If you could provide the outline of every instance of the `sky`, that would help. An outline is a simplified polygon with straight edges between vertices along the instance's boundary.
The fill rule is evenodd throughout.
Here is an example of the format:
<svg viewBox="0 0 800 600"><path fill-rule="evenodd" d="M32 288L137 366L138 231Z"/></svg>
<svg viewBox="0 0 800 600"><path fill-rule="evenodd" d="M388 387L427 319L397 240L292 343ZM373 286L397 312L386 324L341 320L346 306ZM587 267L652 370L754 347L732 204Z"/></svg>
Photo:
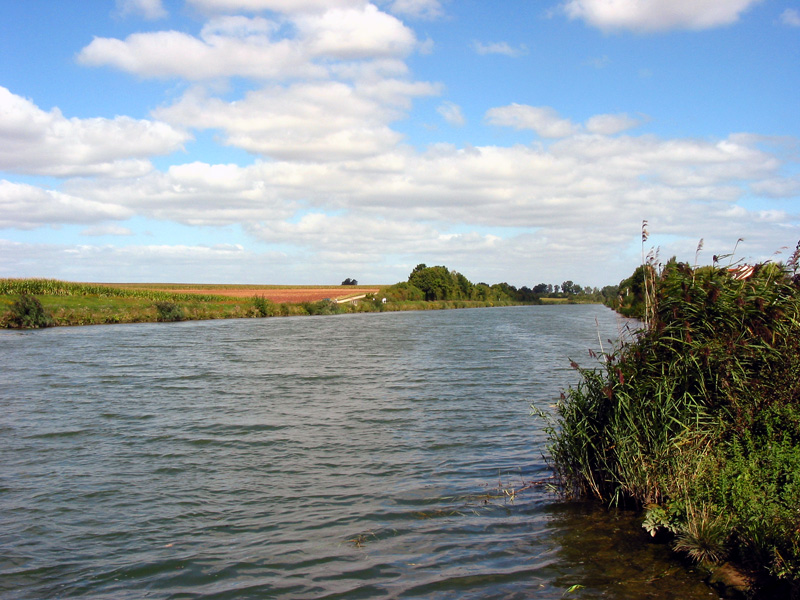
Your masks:
<svg viewBox="0 0 800 600"><path fill-rule="evenodd" d="M800 4L793 0L175 0L0 0L0 277L44 277L77 281L336 285L348 277L367 285L403 282L416 264L445 265L475 282L507 282L518 287L569 280L584 286L609 286L630 275L646 254L709 265L714 255L736 254L724 261L786 260L800 237ZM644 220L650 237L641 243Z"/></svg>

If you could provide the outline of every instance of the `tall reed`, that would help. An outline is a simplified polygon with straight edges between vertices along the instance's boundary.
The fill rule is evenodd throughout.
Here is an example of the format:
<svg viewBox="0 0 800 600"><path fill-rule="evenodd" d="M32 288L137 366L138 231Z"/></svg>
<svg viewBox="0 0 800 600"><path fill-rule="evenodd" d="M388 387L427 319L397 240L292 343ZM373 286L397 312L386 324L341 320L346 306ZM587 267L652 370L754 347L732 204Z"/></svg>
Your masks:
<svg viewBox="0 0 800 600"><path fill-rule="evenodd" d="M561 397L550 432L550 456L564 495L592 496L606 503L644 508L647 528L654 533L661 530L674 536L677 549L708 562L728 556L749 564L757 573L785 582L790 596L800 588L800 415L800 282L797 273L800 245L786 266L770 263L754 265L746 278L719 266L695 267L672 261L648 279L648 323L631 340L600 356L599 364L589 369L573 364L581 374L580 382Z"/></svg>

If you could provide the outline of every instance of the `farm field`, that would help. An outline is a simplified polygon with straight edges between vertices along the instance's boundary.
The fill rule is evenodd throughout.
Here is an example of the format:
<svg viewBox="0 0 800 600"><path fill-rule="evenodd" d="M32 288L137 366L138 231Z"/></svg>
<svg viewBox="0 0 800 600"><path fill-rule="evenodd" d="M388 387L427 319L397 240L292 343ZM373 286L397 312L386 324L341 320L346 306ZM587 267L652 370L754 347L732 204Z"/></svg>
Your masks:
<svg viewBox="0 0 800 600"><path fill-rule="evenodd" d="M329 298L334 299L339 299L357 295L378 293L381 286L290 286L268 285L237 285L215 284L101 284L124 289L149 290L181 294L195 294L223 296L235 298L251 298L255 296L262 297L277 303L292 303L313 302Z"/></svg>

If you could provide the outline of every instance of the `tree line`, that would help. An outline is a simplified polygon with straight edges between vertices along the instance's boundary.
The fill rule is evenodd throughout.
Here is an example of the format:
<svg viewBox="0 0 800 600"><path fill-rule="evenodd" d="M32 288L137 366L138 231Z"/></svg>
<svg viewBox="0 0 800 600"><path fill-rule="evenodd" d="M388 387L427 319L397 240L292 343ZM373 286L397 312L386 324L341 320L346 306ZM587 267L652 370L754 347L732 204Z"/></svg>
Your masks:
<svg viewBox="0 0 800 600"><path fill-rule="evenodd" d="M539 303L544 298L558 298L576 301L604 303L618 295L618 286L607 286L601 289L596 287L582 286L570 280L557 284L540 283L531 287L525 286L518 288L506 282L489 284L483 282L473 283L462 274L445 266L431 266L421 263L414 268L405 282L401 282L390 287L387 292L391 299L399 301L443 301L456 300L497 301L510 301L526 303Z"/></svg>

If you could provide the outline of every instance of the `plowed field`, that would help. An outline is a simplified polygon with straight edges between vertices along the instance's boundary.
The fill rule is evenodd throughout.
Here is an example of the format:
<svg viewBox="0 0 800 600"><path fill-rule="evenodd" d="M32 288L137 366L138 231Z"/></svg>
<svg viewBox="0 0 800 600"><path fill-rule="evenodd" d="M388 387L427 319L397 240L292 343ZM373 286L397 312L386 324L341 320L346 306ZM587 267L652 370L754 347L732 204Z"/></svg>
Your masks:
<svg viewBox="0 0 800 600"><path fill-rule="evenodd" d="M317 301L328 298L334 299L379 292L379 287L332 287L328 288L306 287L288 287L284 288L274 287L260 288L256 286L239 287L235 286L199 286L195 288L181 285L174 287L170 286L158 287L157 289L169 292L196 294L211 294L238 298L260 296L278 303L296 303Z"/></svg>

